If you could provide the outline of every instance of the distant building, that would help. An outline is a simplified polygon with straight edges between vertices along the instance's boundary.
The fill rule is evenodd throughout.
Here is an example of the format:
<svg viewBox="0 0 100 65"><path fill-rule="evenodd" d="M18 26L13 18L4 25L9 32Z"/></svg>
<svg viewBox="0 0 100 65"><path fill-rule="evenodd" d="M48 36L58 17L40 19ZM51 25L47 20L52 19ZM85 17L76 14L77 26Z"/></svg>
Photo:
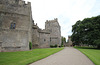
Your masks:
<svg viewBox="0 0 100 65"><path fill-rule="evenodd" d="M68 41L67 46L72 46L71 36L68 36Z"/></svg>

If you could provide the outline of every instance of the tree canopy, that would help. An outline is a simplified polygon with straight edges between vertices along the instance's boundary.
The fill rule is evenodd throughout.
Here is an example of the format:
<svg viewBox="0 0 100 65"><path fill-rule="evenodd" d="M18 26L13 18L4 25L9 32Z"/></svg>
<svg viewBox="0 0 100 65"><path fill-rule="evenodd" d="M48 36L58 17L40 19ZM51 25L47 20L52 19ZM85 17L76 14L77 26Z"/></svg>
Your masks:
<svg viewBox="0 0 100 65"><path fill-rule="evenodd" d="M66 39L67 38L63 37L61 39L61 46L64 46L64 43L66 43Z"/></svg>
<svg viewBox="0 0 100 65"><path fill-rule="evenodd" d="M80 45L78 44L83 44L94 45L98 46L99 49L100 47L100 14L99 16L88 18L83 19L85 20L80 21L80 20L75 23L72 27L72 31L73 33L71 37L72 40L75 44Z"/></svg>

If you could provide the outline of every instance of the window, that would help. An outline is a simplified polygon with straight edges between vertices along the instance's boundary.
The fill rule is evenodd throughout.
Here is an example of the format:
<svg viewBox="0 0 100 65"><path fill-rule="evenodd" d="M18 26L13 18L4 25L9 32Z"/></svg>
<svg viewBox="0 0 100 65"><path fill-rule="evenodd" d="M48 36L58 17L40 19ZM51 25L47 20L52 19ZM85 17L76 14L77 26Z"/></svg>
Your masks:
<svg viewBox="0 0 100 65"><path fill-rule="evenodd" d="M11 29L15 29L16 25L16 23L11 23L10 28Z"/></svg>
<svg viewBox="0 0 100 65"><path fill-rule="evenodd" d="M0 47L2 47L2 42L0 40Z"/></svg>
<svg viewBox="0 0 100 65"><path fill-rule="evenodd" d="M51 36L50 38L50 43L51 41Z"/></svg>
<svg viewBox="0 0 100 65"><path fill-rule="evenodd" d="M46 39L43 40L46 41Z"/></svg>

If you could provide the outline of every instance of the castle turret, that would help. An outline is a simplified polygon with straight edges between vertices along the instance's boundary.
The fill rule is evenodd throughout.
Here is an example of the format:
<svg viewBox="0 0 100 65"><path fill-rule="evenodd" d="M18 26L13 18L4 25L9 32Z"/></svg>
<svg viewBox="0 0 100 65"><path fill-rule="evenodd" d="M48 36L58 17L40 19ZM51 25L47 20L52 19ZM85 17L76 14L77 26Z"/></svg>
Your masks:
<svg viewBox="0 0 100 65"><path fill-rule="evenodd" d="M54 20L50 20L45 22L45 29L48 30L49 30L50 34L50 44L53 45L58 44L56 45L61 45L61 33L60 26L58 22L58 19L56 17Z"/></svg>

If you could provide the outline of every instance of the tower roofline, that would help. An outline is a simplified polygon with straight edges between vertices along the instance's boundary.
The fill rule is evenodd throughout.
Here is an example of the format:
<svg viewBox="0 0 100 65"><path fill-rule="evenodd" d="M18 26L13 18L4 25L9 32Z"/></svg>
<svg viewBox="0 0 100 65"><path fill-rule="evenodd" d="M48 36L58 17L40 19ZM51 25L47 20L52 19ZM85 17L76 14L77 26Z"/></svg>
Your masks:
<svg viewBox="0 0 100 65"><path fill-rule="evenodd" d="M46 20L46 22L58 22L58 18L54 18L53 20Z"/></svg>

